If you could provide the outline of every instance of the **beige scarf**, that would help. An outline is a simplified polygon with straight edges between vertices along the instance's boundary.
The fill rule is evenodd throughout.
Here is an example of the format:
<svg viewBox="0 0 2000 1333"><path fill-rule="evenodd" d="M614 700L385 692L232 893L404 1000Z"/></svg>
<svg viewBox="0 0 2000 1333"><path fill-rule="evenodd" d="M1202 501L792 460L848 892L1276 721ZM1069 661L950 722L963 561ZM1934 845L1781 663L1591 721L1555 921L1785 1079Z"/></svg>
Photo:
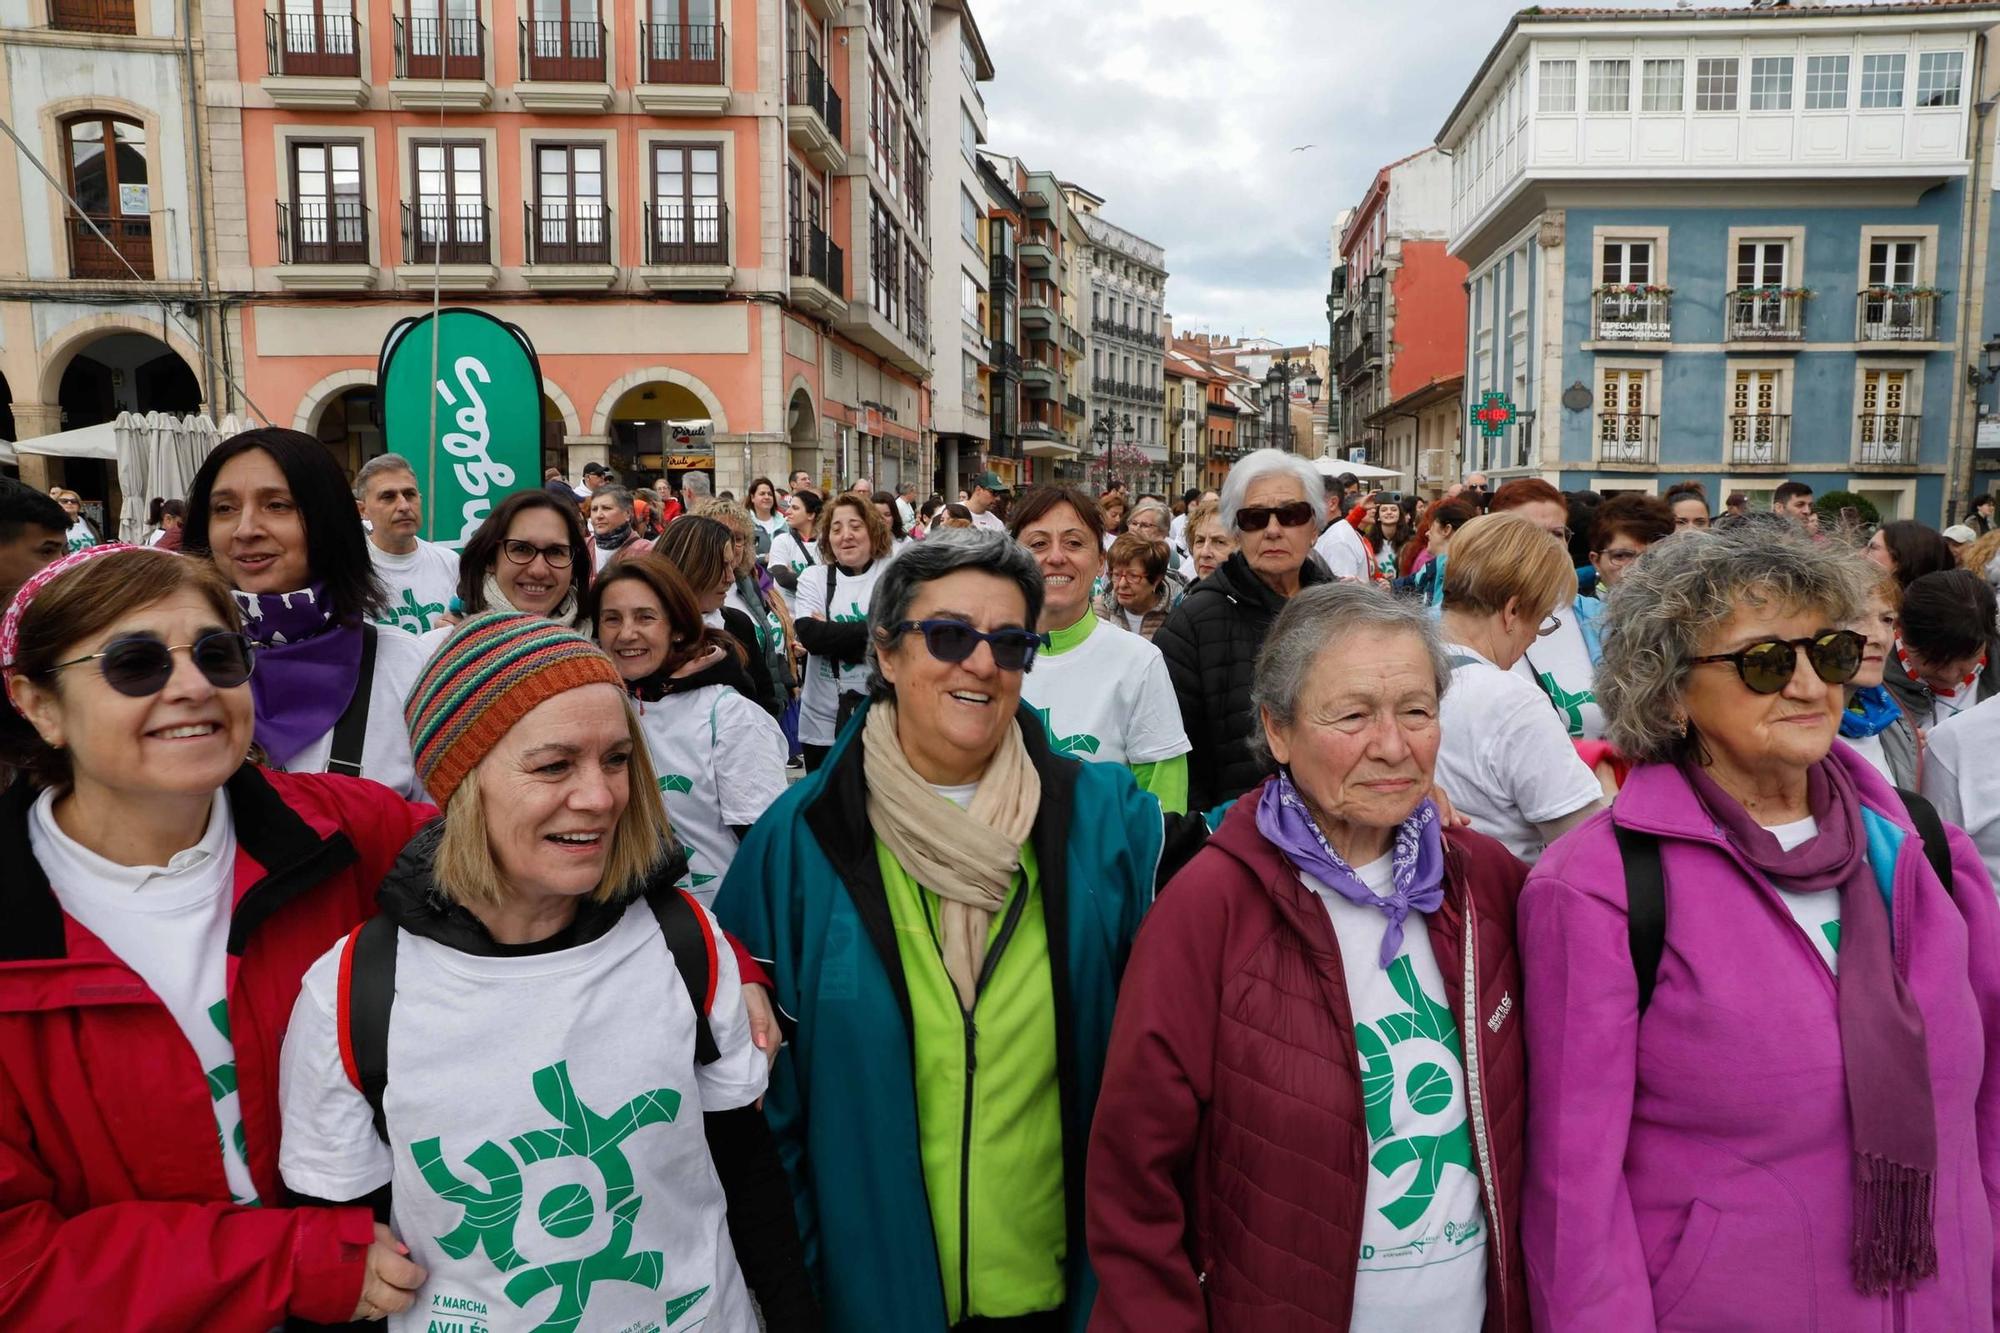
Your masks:
<svg viewBox="0 0 2000 1333"><path fill-rule="evenodd" d="M967 809L939 795L910 765L897 734L897 708L892 700L878 700L870 706L862 735L868 815L874 831L907 874L939 897L943 963L966 1012L973 1008L992 917L1002 907L1020 865L1020 848L1032 831L1042 792L1038 773L1030 761L1017 724L1010 724Z"/></svg>

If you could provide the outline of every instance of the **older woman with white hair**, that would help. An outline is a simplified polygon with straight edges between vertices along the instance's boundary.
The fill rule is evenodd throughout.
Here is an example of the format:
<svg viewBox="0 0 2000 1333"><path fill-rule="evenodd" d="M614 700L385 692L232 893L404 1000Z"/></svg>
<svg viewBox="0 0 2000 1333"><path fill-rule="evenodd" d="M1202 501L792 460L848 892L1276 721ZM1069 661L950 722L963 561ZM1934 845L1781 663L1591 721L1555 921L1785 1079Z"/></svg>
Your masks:
<svg viewBox="0 0 2000 1333"><path fill-rule="evenodd" d="M1228 473L1219 502L1223 524L1240 535L1240 548L1187 595L1153 637L1168 665L1192 749L1189 764L1189 809L1200 811L1233 799L1256 784L1266 773L1265 763L1252 750L1256 716L1250 697L1257 655L1274 619L1300 588L1329 580L1322 568L1309 561L1324 502L1321 474L1303 457L1267 448L1246 455Z"/></svg>
<svg viewBox="0 0 2000 1333"><path fill-rule="evenodd" d="M1519 905L1530 1098L1522 1238L1537 1329L1730 1328L1992 1328L1996 1311L1994 1218L2000 1207L2000 908L1972 843L1919 798L1897 792L1855 751L1833 743L1864 643L1852 624L1869 583L1856 555L1798 532L1723 526L1658 544L1621 579L1605 610L1599 687L1609 740L1636 763L1613 806L1554 843L1529 877Z"/></svg>

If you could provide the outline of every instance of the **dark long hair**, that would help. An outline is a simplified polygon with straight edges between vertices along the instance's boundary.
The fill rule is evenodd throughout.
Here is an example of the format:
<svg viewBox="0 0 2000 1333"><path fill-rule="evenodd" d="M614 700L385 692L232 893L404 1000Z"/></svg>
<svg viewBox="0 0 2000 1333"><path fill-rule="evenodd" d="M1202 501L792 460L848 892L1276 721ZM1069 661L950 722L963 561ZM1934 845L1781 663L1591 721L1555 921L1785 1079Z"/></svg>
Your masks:
<svg viewBox="0 0 2000 1333"><path fill-rule="evenodd" d="M324 584L337 621L354 621L373 617L387 605L387 595L368 555L367 541L348 481L326 446L313 436L288 429L268 427L236 434L216 447L202 464L190 485L181 545L184 553L213 559L209 538L211 495L221 470L235 457L259 449L273 460L286 481L304 528L310 577Z"/></svg>
<svg viewBox="0 0 2000 1333"><path fill-rule="evenodd" d="M484 590L485 578L503 556L501 548L514 517L528 510L545 509L560 515L564 522L572 555L570 574L576 603L574 625L583 625L590 576L594 566L592 550L575 503L563 503L545 488L516 492L502 501L474 533L461 552L457 597L467 616L486 610Z"/></svg>
<svg viewBox="0 0 2000 1333"><path fill-rule="evenodd" d="M649 553L615 562L590 587L586 611L593 626L601 626L601 605L606 592L622 580L644 583L657 597L669 627L669 652L654 677L665 677L716 647L721 647L741 664L747 657L742 646L728 631L715 629L703 622L694 591L676 566L659 555Z"/></svg>

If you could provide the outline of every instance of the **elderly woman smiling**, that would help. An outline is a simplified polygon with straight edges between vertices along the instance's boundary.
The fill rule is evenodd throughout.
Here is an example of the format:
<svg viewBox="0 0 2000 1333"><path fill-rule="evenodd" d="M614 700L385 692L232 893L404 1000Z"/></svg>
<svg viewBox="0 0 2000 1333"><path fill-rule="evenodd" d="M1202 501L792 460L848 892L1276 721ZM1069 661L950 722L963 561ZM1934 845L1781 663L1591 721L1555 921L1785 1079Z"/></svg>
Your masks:
<svg viewBox="0 0 2000 1333"><path fill-rule="evenodd" d="M1992 1328L1995 1308L1993 1216L2000 1194L2000 935L1993 890L1970 842L1833 738L1864 647L1851 629L1869 582L1856 556L1798 534L1744 526L1659 544L1623 578L1606 608L1600 685L1610 741L1638 762L1613 807L1557 841L1534 870L1519 901L1532 1106L1522 1232L1538 1328Z"/></svg>
<svg viewBox="0 0 2000 1333"><path fill-rule="evenodd" d="M1163 832L1159 808L1121 763L1080 764L1052 753L1039 717L1021 705L1022 678L1040 645L1041 576L1028 552L998 533L938 531L885 564L869 605L870 699L816 771L791 787L743 841L717 899L718 914L773 971L782 1009L797 1016L797 1036L775 1068L766 1110L781 1141L831 1329L854 1333L934 1333L954 1326L1082 1330L1093 1290L1081 1230L1084 1155L1119 976L1151 890Z"/></svg>
<svg viewBox="0 0 2000 1333"><path fill-rule="evenodd" d="M1513 1232L1520 1181L1524 1079L1512 908L1525 870L1498 842L1468 830L1448 829L1428 797L1439 743L1439 702L1451 672L1426 612L1371 585L1343 583L1303 591L1278 618L1258 663L1255 693L1262 739L1281 770L1233 807L1216 835L1164 892L1135 950L1121 993L1089 1163L1089 1244L1101 1283L1095 1328L1106 1331L1324 1329L1525 1329L1525 1286Z"/></svg>

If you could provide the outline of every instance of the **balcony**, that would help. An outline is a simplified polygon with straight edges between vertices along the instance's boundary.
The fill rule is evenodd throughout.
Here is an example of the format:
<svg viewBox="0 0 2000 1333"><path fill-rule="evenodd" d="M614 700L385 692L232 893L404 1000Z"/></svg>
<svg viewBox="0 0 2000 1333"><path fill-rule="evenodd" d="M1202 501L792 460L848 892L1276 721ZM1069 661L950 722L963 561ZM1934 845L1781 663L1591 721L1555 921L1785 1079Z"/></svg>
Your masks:
<svg viewBox="0 0 2000 1333"><path fill-rule="evenodd" d="M866 297L849 300L844 314L834 318L833 325L838 332L908 374L922 376L930 372L931 360L927 331L921 318L906 316L903 323L878 309Z"/></svg>
<svg viewBox="0 0 2000 1333"><path fill-rule="evenodd" d="M614 234L612 211L599 199L552 198L523 204L526 266L522 273L529 286L541 290L599 290L609 287L616 275L612 238Z"/></svg>
<svg viewBox="0 0 2000 1333"><path fill-rule="evenodd" d="M1938 309L1942 293L1933 289L1886 287L1871 287L1858 292L1857 340L1873 344L1928 344L1937 341ZM1929 347L1911 350L1934 350Z"/></svg>
<svg viewBox="0 0 2000 1333"><path fill-rule="evenodd" d="M846 165L846 152L843 137L841 98L833 89L818 59L809 52L793 50L787 84L787 129L792 144L822 170L835 171Z"/></svg>
<svg viewBox="0 0 2000 1333"><path fill-rule="evenodd" d="M1909 467L1918 463L1922 418L1917 415L1865 415L1860 415L1856 457L1856 465L1894 466Z"/></svg>
<svg viewBox="0 0 2000 1333"><path fill-rule="evenodd" d="M1783 465L1788 462L1790 417L1786 414L1734 414L1729 417L1728 461L1731 466L1768 466Z"/></svg>
<svg viewBox="0 0 2000 1333"><path fill-rule="evenodd" d="M1045 361L1031 357L1023 360L1021 375L1021 381L1024 394L1031 398L1048 401L1057 401L1059 397L1057 378L1054 369Z"/></svg>
<svg viewBox="0 0 2000 1333"><path fill-rule="evenodd" d="M634 94L640 107L651 114L679 115L721 115L728 109L730 94L726 74L726 34L722 23L706 24L640 23L640 83Z"/></svg>
<svg viewBox="0 0 2000 1333"><path fill-rule="evenodd" d="M1593 294L1593 340L1609 342L1663 343L1671 341L1671 289L1638 285L1599 287Z"/></svg>
<svg viewBox="0 0 2000 1333"><path fill-rule="evenodd" d="M1597 418L1598 462L1602 464L1655 465L1658 457L1659 418L1657 414L1613 413L1600 413Z"/></svg>
<svg viewBox="0 0 2000 1333"><path fill-rule="evenodd" d="M136 32L135 7L134 0L51 0L49 7L49 23L52 28L64 31L133 36Z"/></svg>
<svg viewBox="0 0 2000 1333"><path fill-rule="evenodd" d="M491 288L498 275L493 256L491 212L484 204L431 197L401 204L402 263L396 274L399 284L407 288L430 288L434 277L439 290L474 291Z"/></svg>
<svg viewBox="0 0 2000 1333"><path fill-rule="evenodd" d="M278 283L289 290L332 291L368 290L376 285L376 273L369 256L370 211L359 199L338 197L333 199L305 199L276 205L279 256Z"/></svg>
<svg viewBox="0 0 2000 1333"><path fill-rule="evenodd" d="M1054 252L1048 244L1039 240L1024 240L1019 248L1020 261L1023 268L1045 275L1052 270L1055 260Z"/></svg>
<svg viewBox="0 0 2000 1333"><path fill-rule="evenodd" d="M150 216L127 217L104 215L81 216L71 215L67 220L71 262L71 276L80 279L115 280L131 281L134 270L142 280L154 277Z"/></svg>
<svg viewBox="0 0 2000 1333"><path fill-rule="evenodd" d="M283 13L267 12L264 17L267 77L260 83L278 106L291 109L339 108L352 110L366 105L368 88L362 79L360 57L363 39L359 23L351 14Z"/></svg>
<svg viewBox="0 0 2000 1333"><path fill-rule="evenodd" d="M1043 192L1030 190L1021 195L1022 204L1030 218L1052 218L1053 210L1049 196Z"/></svg>
<svg viewBox="0 0 2000 1333"><path fill-rule="evenodd" d="M1087 403L1080 395L1070 394L1065 397L1064 406L1066 414L1073 417L1083 417L1087 411Z"/></svg>
<svg viewBox="0 0 2000 1333"><path fill-rule="evenodd" d="M1804 341L1805 304L1811 293L1796 289L1760 288L1736 290L1727 295L1727 339L1734 342L1777 343Z"/></svg>
<svg viewBox="0 0 2000 1333"><path fill-rule="evenodd" d="M1340 364L1338 377L1345 393L1345 386L1360 377L1370 365L1379 363L1381 356L1379 334L1374 327L1359 329L1353 336L1347 352Z"/></svg>
<svg viewBox="0 0 2000 1333"><path fill-rule="evenodd" d="M806 311L827 320L835 319L846 313L844 253L817 224L795 223L790 249L791 301Z"/></svg>
<svg viewBox="0 0 2000 1333"><path fill-rule="evenodd" d="M1024 298L1019 313L1020 326L1023 333L1043 338L1053 337L1057 317L1054 308L1055 294L1030 290Z"/></svg>
<svg viewBox="0 0 2000 1333"><path fill-rule="evenodd" d="M1086 353L1087 347L1084 335L1065 317L1062 321L1062 334L1064 347L1067 352L1079 357Z"/></svg>
<svg viewBox="0 0 2000 1333"><path fill-rule="evenodd" d="M397 17L391 20L395 76L390 85L391 100L398 110L463 111L484 110L492 103L493 89L486 72L485 29L483 22L473 18Z"/></svg>
<svg viewBox="0 0 2000 1333"><path fill-rule="evenodd" d="M1067 437L1058 426L1048 421L1024 418L1020 427L1020 436L1025 454L1030 457L1056 459L1067 459L1077 456L1077 447Z"/></svg>
<svg viewBox="0 0 2000 1333"><path fill-rule="evenodd" d="M655 201L646 204L645 257L641 277L649 288L658 291L725 292L735 275L729 252L729 218L727 204L721 201Z"/></svg>
<svg viewBox="0 0 2000 1333"><path fill-rule="evenodd" d="M521 20L519 24L520 81L513 90L523 109L551 112L593 113L608 110L611 102L605 26L597 20Z"/></svg>

